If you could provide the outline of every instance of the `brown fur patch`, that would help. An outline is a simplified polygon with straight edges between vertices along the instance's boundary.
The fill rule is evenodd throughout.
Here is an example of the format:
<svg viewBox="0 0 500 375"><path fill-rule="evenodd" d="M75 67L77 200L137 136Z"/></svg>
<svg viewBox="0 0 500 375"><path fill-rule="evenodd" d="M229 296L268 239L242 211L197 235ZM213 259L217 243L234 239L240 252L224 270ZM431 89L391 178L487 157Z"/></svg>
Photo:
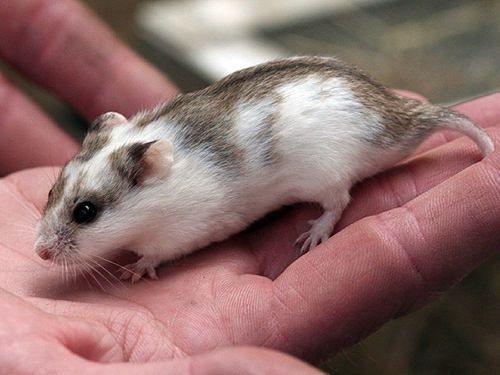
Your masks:
<svg viewBox="0 0 500 375"><path fill-rule="evenodd" d="M263 160L260 160L264 166L274 164L278 162L280 158L277 150L277 146L278 140L273 130L273 126L277 120L275 111L274 111L268 115L264 121L266 125L261 127L261 131L257 134L256 138L257 142L263 145Z"/></svg>
<svg viewBox="0 0 500 375"><path fill-rule="evenodd" d="M48 199L48 201L44 210L44 212L51 209L55 204L57 202L63 199L63 193L65 189L65 187L67 183L67 177L62 174L61 174L49 192Z"/></svg>
<svg viewBox="0 0 500 375"><path fill-rule="evenodd" d="M77 161L82 163L90 160L95 154L101 150L110 143L111 135L111 130L103 130L101 131L92 131L88 132L83 142L82 147L79 153L75 156L73 160Z"/></svg>
<svg viewBox="0 0 500 375"><path fill-rule="evenodd" d="M243 153L233 141L234 106L236 102L236 98L207 94L197 93L181 95L162 106L152 112L143 114L132 120L139 127L144 127L153 122L161 119L177 130L181 140L181 146L193 150L205 149L213 160L216 165L227 171L236 172L240 169L243 162Z"/></svg>
<svg viewBox="0 0 500 375"><path fill-rule="evenodd" d="M233 141L232 131L236 104L240 101L248 102L257 101L275 94L275 89L283 84L291 81L295 78L304 76L315 72L324 74L328 78L333 76L342 77L347 74L364 76L362 73L335 59L310 57L304 58L279 60L249 68L232 74L226 78L202 90L178 96L153 111L140 114L131 120L139 127L145 127L153 121L164 119L173 126L177 127L184 138L184 146L192 149L204 147L211 151L216 163L226 169L238 170L243 163L243 152L237 147ZM271 127L263 133L262 138L273 144ZM269 147L268 161L276 156ZM267 122L271 125L274 117L270 116Z"/></svg>
<svg viewBox="0 0 500 375"><path fill-rule="evenodd" d="M243 163L243 154L233 142L232 131L236 103L240 101L247 102L258 101L276 94L275 89L298 78L313 74L323 75L325 79L342 78L351 88L354 94L364 105L368 115L376 115L382 118L383 129L374 125L374 136L366 140L380 147L388 147L406 140L412 134L427 133L429 123L419 121L416 116L421 113L422 103L415 100L405 98L389 90L363 71L334 58L312 57L278 60L239 71L202 90L178 96L153 111L141 114L130 120L141 128L156 120L163 119L179 129L184 139L184 146L192 149L204 147L213 152L216 163L226 168L238 169ZM261 141L270 142L273 136L270 125L269 130L263 131ZM274 157L270 148L268 161ZM274 120L270 115L268 122L271 126Z"/></svg>
<svg viewBox="0 0 500 375"><path fill-rule="evenodd" d="M382 129L375 129L374 136L369 141L380 147L390 147L396 144L404 144L418 142L435 126L435 121L423 121L426 112L437 114L435 109L440 107L420 102L416 100L405 97L394 92L378 82L368 74L357 68L344 63L340 63L345 66L341 70L346 81L351 88L354 94L363 104L368 115L373 114L381 118L383 127Z"/></svg>
<svg viewBox="0 0 500 375"><path fill-rule="evenodd" d="M116 176L131 186L137 185L138 179L142 173L144 165L141 162L143 155L153 142L149 142L145 143L136 143L124 146L112 153L109 157L111 168L115 173Z"/></svg>

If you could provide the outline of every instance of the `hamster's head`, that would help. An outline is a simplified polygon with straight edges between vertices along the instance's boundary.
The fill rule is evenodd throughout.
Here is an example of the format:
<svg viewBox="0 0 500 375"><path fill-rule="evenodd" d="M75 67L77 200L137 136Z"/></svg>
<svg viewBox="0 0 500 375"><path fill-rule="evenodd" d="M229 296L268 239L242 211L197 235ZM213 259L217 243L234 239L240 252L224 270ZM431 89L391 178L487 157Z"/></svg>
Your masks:
<svg viewBox="0 0 500 375"><path fill-rule="evenodd" d="M122 115L109 113L100 117L92 126L79 152L64 168L49 193L48 200L42 216L37 225L37 238L35 249L40 258L63 264L76 263L87 263L98 258L104 258L112 251L125 248L144 224L148 211L154 209L146 198L148 189L162 182L169 174L173 161L172 145L169 140L137 141L130 125Z"/></svg>

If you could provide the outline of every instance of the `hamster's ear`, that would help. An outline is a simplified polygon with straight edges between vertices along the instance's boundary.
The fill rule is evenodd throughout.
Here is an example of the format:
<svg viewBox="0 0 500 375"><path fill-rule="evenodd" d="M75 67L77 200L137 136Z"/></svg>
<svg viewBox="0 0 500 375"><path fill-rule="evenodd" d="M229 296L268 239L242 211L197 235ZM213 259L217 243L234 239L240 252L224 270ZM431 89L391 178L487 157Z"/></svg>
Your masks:
<svg viewBox="0 0 500 375"><path fill-rule="evenodd" d="M127 119L122 115L116 112L108 112L103 114L93 121L89 128L89 131L99 131L108 128L116 126L127 122Z"/></svg>
<svg viewBox="0 0 500 375"><path fill-rule="evenodd" d="M146 183L155 179L163 179L168 175L172 166L174 160L173 155L173 148L172 144L169 140L163 139L136 146L132 146L129 152L132 160L135 159L135 164L133 167L133 172L131 175L133 184L141 185Z"/></svg>

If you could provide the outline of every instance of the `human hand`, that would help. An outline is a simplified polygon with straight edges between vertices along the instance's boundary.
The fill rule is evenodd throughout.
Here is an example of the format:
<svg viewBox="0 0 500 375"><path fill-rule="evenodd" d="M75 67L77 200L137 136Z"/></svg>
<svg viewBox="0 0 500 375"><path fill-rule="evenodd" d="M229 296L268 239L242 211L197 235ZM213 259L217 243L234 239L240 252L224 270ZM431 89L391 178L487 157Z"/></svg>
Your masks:
<svg viewBox="0 0 500 375"><path fill-rule="evenodd" d="M313 207L301 206L261 226L209 247L159 270L159 281L144 280L134 285L119 282L101 268L95 279L72 274L63 281L60 268L38 259L33 250L35 220L43 206L54 172L45 168L19 172L0 181L0 210L4 213L0 222L0 251L3 261L0 267L0 286L6 290L2 305L10 305L14 294L25 300L22 304L45 311L40 318L28 318L27 322L58 322L63 328L39 334L62 350L96 362L161 362L185 359L184 365L200 355L217 357L219 348L248 345L277 349L313 361L336 352L358 341L388 321L423 306L459 280L497 250L499 241L498 174L500 159L497 151L479 162L479 151L471 141L463 137L448 143L451 133L439 133L432 137L412 159L357 186L353 193L353 200L340 221L338 231L330 240L297 259L297 250L293 246L296 237L319 212ZM457 109L487 127L494 139L498 137L500 117L500 93L460 105Z"/></svg>
<svg viewBox="0 0 500 375"><path fill-rule="evenodd" d="M174 361L140 365L98 365L96 361L103 362L133 360L145 362L155 345L154 341L145 342L147 350L136 355L133 341L142 341L139 324L137 332L123 336L128 343L106 342L107 333L101 319L113 321L112 309L106 309L106 305L76 304L82 308L74 309L75 304L64 301L63 293L50 280L40 289L30 279L22 268L26 262L16 256L33 245L23 244L23 239L30 241L35 218L30 199L25 199L17 187L24 191L27 183L35 201L44 200L46 184L42 182L42 189L38 191L38 180L55 180L55 172L46 170L41 174L26 172L26 176L12 176L2 181L1 203L13 199L14 206L7 205L0 210L15 233L8 241L11 245L0 246L0 252L15 259L8 260L0 269L6 290L0 290L0 302L4 308L0 320L0 361L4 373L37 373L44 370L51 370L55 373L100 373L105 369L106 373L183 373L200 374L249 373L255 371L277 374L318 374L317 370L282 354L250 348L229 348ZM54 91L75 108L89 121L101 113L113 110L129 115L153 106L175 94L175 88L158 73L116 40L114 36L77 2L47 0L0 1L0 55L16 69L31 79ZM79 144L60 129L16 87L0 73L0 176L31 166L64 164L77 150ZM142 317L152 329L154 321L132 311L128 318L140 324ZM51 289L51 293L61 293L59 301L40 297ZM118 318L118 326L127 322Z"/></svg>
<svg viewBox="0 0 500 375"><path fill-rule="evenodd" d="M318 210L303 206L258 229L244 233L161 269L159 281L142 281L136 285L120 284L102 270L106 280L72 275L63 283L60 269L38 259L34 253L34 224L56 173L50 168L20 172L0 181L0 253L4 262L0 267L0 284L5 290L0 299L5 306L17 306L12 313L17 319L0 320L10 327L29 328L16 333L33 342L14 353L32 358L36 355L57 367L64 363L62 358L82 358L97 362L161 362L182 358L187 367L199 356L221 355L217 348L239 345L251 345L275 348L312 360L335 352L359 340L387 321L419 307L456 282L496 250L498 242L497 183L498 156L496 152L485 160L455 174L478 160L478 152L470 141L462 140L434 149L444 141L442 133L425 143L421 154L406 163L360 185L355 189L353 202L343 216L338 229L343 229L321 246L298 259L292 243L306 227L307 220L318 216ZM60 82L52 87L90 118L111 109L129 114L138 108L122 108L112 93L124 91L132 103L148 102L148 98L133 100L134 95L145 95L156 90L131 90L112 79L102 86L91 84L91 70L100 68L83 65L90 78L75 82L81 102ZM500 119L499 96L495 95L462 105L460 109L483 125L497 125ZM245 356L241 349L223 349L229 363ZM71 9L71 18L79 15L79 6L55 0L46 2ZM50 74L37 75L36 68L17 66L43 83ZM30 322L43 322L47 330L33 332ZM43 3L25 0L11 3L21 7ZM16 109L27 105L23 100L14 107L14 114L21 118ZM35 313L23 315L18 303ZM46 339L44 350L31 350ZM137 88L141 81L132 79L131 87ZM37 20L51 12L37 12ZM0 4L0 14L11 11ZM1 41L0 52L10 50ZM40 66L51 61L47 53ZM96 363L85 362L90 372ZM76 69L61 75L68 79ZM41 118L38 113L25 123ZM15 344L14 340L5 340L6 345ZM67 24L81 25L73 20Z"/></svg>
<svg viewBox="0 0 500 375"><path fill-rule="evenodd" d="M91 15L79 2L70 0L5 0L0 3L0 57L28 78L54 92L75 109L89 122L106 111L115 110L129 116L140 110L152 107L172 96L176 92L174 87L160 74L117 40L111 32ZM62 165L77 152L78 144L63 131L0 72L0 176L27 167L46 165Z"/></svg>
<svg viewBox="0 0 500 375"><path fill-rule="evenodd" d="M323 374L311 366L282 353L261 349L246 347L218 349L207 353L167 361L150 358L149 363L124 363L124 358L128 353L112 346L113 339L98 321L71 316L59 316L39 310L32 305L37 303L35 299L24 300L0 289L0 300L2 304L2 315L0 319L0 361L3 374L36 374L40 373L63 374L115 374L126 375L131 374L152 375L156 374L225 375L241 374L298 375L318 375ZM72 303L58 301L59 305L68 305ZM45 309L52 309L49 303L45 303ZM155 347L154 341L148 346Z"/></svg>

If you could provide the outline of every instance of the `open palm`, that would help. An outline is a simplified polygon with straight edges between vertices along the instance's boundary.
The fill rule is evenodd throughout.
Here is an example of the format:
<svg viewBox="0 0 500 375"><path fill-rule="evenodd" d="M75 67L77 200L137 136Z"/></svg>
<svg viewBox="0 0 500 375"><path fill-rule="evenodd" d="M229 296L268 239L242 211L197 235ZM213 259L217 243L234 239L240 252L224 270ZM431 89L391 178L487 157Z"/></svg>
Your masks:
<svg viewBox="0 0 500 375"><path fill-rule="evenodd" d="M345 212L332 239L299 258L294 241L320 212L317 207L302 205L286 211L220 244L216 244L161 268L157 280L143 280L136 284L122 283L113 277L117 267L97 268L98 274L89 275L75 270L64 276L60 267L39 259L34 252L34 226L59 168L48 167L19 171L0 180L0 301L5 312L0 322L0 360L12 366L76 366L85 363L149 362L153 367L168 360L180 372L210 359L235 364L236 353L245 354L242 358L254 358L244 349L220 349L249 345L277 349L311 361L332 354L358 341L388 321L420 307L457 282L497 249L500 223L498 171L500 160L496 152L479 162L479 151L472 141L463 138L447 143L452 135L439 134L431 138L413 159L359 185L354 190L352 203ZM90 119L99 113L115 110L128 114L173 93L173 89L159 74L117 43L100 25L98 45L96 34L73 29L75 24L95 30L94 20L79 5L69 1L58 1L66 11L57 13L60 34L66 31L92 51L99 50L103 63L90 69L68 63L61 70L54 56L52 60L38 50L40 64L24 65L17 44L2 43L0 50L18 68L53 89ZM0 118L0 131L18 133L12 142L0 136L0 148L10 162L2 165L4 173L26 167L25 153L19 151L25 139L31 139L33 152L27 162L36 165L46 164L44 149L52 142L59 146L51 155L51 161L62 162L77 149L76 143L62 133L8 82L1 81L17 100L12 102L11 115ZM500 95L495 95L464 104L457 108L488 128L494 139L500 130ZM117 72L106 82L97 84L94 75L104 76L101 70L124 69L141 73L122 75ZM38 10L38 28L55 21L48 5ZM68 81L65 87L55 75L79 73L90 77ZM66 56L76 51L61 43L50 49ZM11 20L0 20L0 29L9 23L11 36L20 38ZM18 137L33 132L34 123L45 139ZM126 57L119 66L104 58L109 54ZM19 12L35 1L15 2ZM20 349L29 361L14 362ZM148 92L141 90L145 82L153 82ZM0 7L0 17L12 10Z"/></svg>
<svg viewBox="0 0 500 375"><path fill-rule="evenodd" d="M3 288L48 313L32 320L33 330L51 330L43 335L82 357L98 361L154 361L181 358L235 345L263 346L278 349L312 360L352 344L385 322L421 306L457 281L496 249L498 222L494 183L497 179L496 154L458 173L478 157L472 141L461 139L444 146L421 154L412 160L360 185L354 193L353 203L346 211L337 233L323 245L299 258L293 241L318 212L318 208L302 206L284 213L246 232L161 268L158 281L143 280L135 285L119 282L112 277L113 269L98 271L105 277L73 274L63 279L61 268L38 259L33 250L35 216L42 208L55 173L52 169L42 168L18 172L3 179L0 184L0 209L3 214L0 227L2 263L0 267L0 283ZM42 318L54 325L39 325Z"/></svg>

